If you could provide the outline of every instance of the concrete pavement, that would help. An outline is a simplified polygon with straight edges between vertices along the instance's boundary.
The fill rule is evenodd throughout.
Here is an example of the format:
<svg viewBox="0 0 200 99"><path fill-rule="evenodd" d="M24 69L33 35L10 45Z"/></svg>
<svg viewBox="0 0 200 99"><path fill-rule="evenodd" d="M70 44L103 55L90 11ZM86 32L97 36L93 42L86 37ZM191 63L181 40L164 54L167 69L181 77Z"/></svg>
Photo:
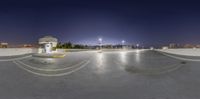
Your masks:
<svg viewBox="0 0 200 99"><path fill-rule="evenodd" d="M71 52L66 54L65 58L59 59L49 59L29 57L28 58L9 61L4 61L0 62L0 99L196 99L200 98L200 85L199 87L200 81L199 77L200 73L200 68L199 66L200 62L196 62L180 60L166 56L155 51L113 51L99 53L94 51L86 51L84 52Z"/></svg>

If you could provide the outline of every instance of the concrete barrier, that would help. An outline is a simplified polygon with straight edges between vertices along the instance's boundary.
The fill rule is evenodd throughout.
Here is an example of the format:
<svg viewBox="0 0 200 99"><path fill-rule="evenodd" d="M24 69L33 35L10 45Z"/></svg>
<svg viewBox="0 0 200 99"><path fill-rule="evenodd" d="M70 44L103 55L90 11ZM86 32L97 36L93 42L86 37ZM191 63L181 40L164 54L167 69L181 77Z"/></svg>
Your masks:
<svg viewBox="0 0 200 99"><path fill-rule="evenodd" d="M0 56L13 56L27 54L33 53L37 53L38 51L38 49L32 48L0 48Z"/></svg>
<svg viewBox="0 0 200 99"><path fill-rule="evenodd" d="M90 51L94 49L56 49L56 52L60 53L69 52L73 52L86 51Z"/></svg>
<svg viewBox="0 0 200 99"><path fill-rule="evenodd" d="M200 49L158 49L155 51L165 52L166 53L179 55L190 56L200 56Z"/></svg>
<svg viewBox="0 0 200 99"><path fill-rule="evenodd" d="M87 51L100 51L97 49L56 49L56 52L60 53L69 52L74 52ZM113 52L111 51L137 51L137 49L123 49L125 50L121 49L101 49L101 51L109 52L109 51ZM148 49L139 49L142 51L143 51Z"/></svg>

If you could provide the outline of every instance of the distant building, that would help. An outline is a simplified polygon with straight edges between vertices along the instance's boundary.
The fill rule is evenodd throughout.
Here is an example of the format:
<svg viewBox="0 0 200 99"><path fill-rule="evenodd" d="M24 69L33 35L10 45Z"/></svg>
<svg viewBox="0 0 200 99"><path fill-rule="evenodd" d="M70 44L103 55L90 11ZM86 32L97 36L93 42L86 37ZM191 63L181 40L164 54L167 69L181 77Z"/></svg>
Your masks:
<svg viewBox="0 0 200 99"><path fill-rule="evenodd" d="M163 46L162 49L168 49L168 46Z"/></svg>
<svg viewBox="0 0 200 99"><path fill-rule="evenodd" d="M150 50L154 50L154 47L150 47Z"/></svg>
<svg viewBox="0 0 200 99"><path fill-rule="evenodd" d="M200 45L196 45L196 48L200 48Z"/></svg>
<svg viewBox="0 0 200 99"><path fill-rule="evenodd" d="M169 48L175 48L176 46L176 44L174 43L170 43L169 46Z"/></svg>
<svg viewBox="0 0 200 99"><path fill-rule="evenodd" d="M0 48L7 48L8 47L8 43L0 43Z"/></svg>
<svg viewBox="0 0 200 99"><path fill-rule="evenodd" d="M195 46L191 44L186 44L185 43L184 48L194 48Z"/></svg>
<svg viewBox="0 0 200 99"><path fill-rule="evenodd" d="M30 44L24 44L23 47L25 48L29 48L34 47Z"/></svg>
<svg viewBox="0 0 200 99"><path fill-rule="evenodd" d="M108 49L112 49L114 47L110 44L106 45L104 45L103 48Z"/></svg>
<svg viewBox="0 0 200 99"><path fill-rule="evenodd" d="M178 44L174 43L170 43L169 46L169 48L179 48L182 47Z"/></svg>

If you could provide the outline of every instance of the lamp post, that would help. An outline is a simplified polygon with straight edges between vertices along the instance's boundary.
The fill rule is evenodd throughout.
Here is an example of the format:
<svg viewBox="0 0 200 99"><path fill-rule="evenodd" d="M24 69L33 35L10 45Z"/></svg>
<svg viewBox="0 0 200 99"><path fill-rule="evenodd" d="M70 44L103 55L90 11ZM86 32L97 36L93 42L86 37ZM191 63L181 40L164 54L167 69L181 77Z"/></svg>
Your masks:
<svg viewBox="0 0 200 99"><path fill-rule="evenodd" d="M122 49L124 49L125 40L120 41L122 42Z"/></svg>
<svg viewBox="0 0 200 99"><path fill-rule="evenodd" d="M99 47L101 51L102 48L102 38L100 38L98 39L99 43Z"/></svg>
<svg viewBox="0 0 200 99"><path fill-rule="evenodd" d="M139 48L139 44L136 44L137 50Z"/></svg>

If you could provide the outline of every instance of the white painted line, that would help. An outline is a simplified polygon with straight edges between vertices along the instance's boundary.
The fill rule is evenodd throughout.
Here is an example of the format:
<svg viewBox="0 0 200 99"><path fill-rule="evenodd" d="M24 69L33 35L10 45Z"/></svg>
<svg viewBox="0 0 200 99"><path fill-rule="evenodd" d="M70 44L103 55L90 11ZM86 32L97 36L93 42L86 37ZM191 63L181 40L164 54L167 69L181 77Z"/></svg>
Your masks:
<svg viewBox="0 0 200 99"><path fill-rule="evenodd" d="M167 54L166 54L162 52L159 52L162 54L166 56L180 60L191 61L193 61L200 62L200 59L191 59L179 57Z"/></svg>
<svg viewBox="0 0 200 99"><path fill-rule="evenodd" d="M182 67L184 65L177 65L176 67L171 69L167 69L166 71L160 72L159 73L159 74L163 73L161 74L172 72Z"/></svg>
<svg viewBox="0 0 200 99"><path fill-rule="evenodd" d="M137 69L141 72L142 71L147 71L141 74L163 74L171 72L176 70L183 66L183 64L174 64L170 66L163 66L163 68L157 69L147 69L135 68ZM118 62L118 61L114 61L115 64L123 66L124 68L128 65ZM140 74L139 71L138 73Z"/></svg>
<svg viewBox="0 0 200 99"><path fill-rule="evenodd" d="M173 64L169 66L161 66L164 68L152 69L145 69L148 70L157 70L166 69L179 66L181 64ZM121 63L117 62L119 61L114 61L115 63L119 65L130 66L130 65L125 64ZM135 64L131 64L133 66L137 66ZM143 70L145 70L144 68Z"/></svg>
<svg viewBox="0 0 200 99"><path fill-rule="evenodd" d="M28 55L28 56L17 58L8 59L0 60L0 62L7 61L12 61L19 60L27 58L32 57L32 55Z"/></svg>
<svg viewBox="0 0 200 99"><path fill-rule="evenodd" d="M61 71L71 69L81 65L82 64L83 64L89 60L83 60L83 61L74 65L72 65L69 67L57 69L45 69L34 67L30 65L28 65L23 62L19 61L14 61L17 62L32 69L42 71Z"/></svg>
<svg viewBox="0 0 200 99"><path fill-rule="evenodd" d="M88 61L78 68L75 69L71 71L65 73L53 74L45 74L34 72L30 70L25 68L15 61L12 62L14 63L20 68L27 71L28 72L36 75L43 76L53 77L54 75L54 77L57 76L62 76L69 75L77 71L78 71L86 66L90 61L89 59Z"/></svg>

